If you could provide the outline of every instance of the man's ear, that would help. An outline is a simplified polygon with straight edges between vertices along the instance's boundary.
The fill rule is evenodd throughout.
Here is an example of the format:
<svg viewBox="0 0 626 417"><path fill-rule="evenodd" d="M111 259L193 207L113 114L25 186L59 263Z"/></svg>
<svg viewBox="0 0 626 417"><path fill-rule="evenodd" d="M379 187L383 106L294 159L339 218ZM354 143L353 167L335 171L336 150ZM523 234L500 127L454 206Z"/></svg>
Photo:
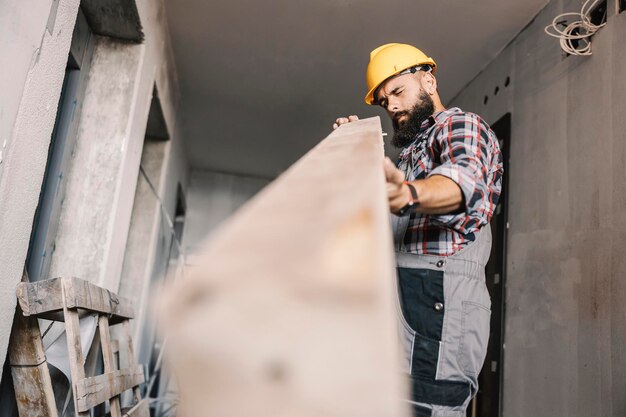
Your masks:
<svg viewBox="0 0 626 417"><path fill-rule="evenodd" d="M433 74L429 71L430 72L424 72L421 78L422 86L423 89L430 95L434 95L437 91L437 81Z"/></svg>

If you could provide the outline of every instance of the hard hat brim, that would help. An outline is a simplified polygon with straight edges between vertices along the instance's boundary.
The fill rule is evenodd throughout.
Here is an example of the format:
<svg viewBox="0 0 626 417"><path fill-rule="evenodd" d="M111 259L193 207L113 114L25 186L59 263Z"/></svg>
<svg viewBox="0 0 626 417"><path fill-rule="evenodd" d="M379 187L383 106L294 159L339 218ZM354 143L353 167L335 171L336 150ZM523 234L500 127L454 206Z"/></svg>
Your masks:
<svg viewBox="0 0 626 417"><path fill-rule="evenodd" d="M371 106L376 104L376 97L374 97L374 94L380 87L382 85L391 79L398 76L401 72L406 70L415 66L426 65L430 66L430 72L434 74L437 68L437 64L433 60L429 58L431 62L426 62L410 66L394 73L377 84L370 89L365 96L365 103Z"/></svg>
<svg viewBox="0 0 626 417"><path fill-rule="evenodd" d="M365 103L369 105L374 105L376 104L376 100L374 96L374 94L378 89L381 86L386 82L391 79L395 77L401 72L405 70L406 69L403 69L391 75L376 85L371 88L368 92L365 97Z"/></svg>
<svg viewBox="0 0 626 417"><path fill-rule="evenodd" d="M382 83L383 83L387 80L385 80L378 85L373 87L366 95L364 99L366 104L370 105L374 105L376 104L374 96L374 93Z"/></svg>

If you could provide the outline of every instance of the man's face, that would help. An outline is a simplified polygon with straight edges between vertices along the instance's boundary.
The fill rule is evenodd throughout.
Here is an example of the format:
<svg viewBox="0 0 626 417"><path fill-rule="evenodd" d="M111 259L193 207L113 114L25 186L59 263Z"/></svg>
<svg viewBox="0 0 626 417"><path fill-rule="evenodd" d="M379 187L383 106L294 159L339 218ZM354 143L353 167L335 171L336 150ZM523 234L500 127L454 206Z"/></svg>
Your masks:
<svg viewBox="0 0 626 417"><path fill-rule="evenodd" d="M398 148L405 147L412 143L423 121L424 121L434 113L434 102L428 93L422 88L421 79L424 75L423 71L415 74L407 74L393 78L384 83L379 90L376 97L378 104L385 108L392 121L394 129L394 136L391 143Z"/></svg>

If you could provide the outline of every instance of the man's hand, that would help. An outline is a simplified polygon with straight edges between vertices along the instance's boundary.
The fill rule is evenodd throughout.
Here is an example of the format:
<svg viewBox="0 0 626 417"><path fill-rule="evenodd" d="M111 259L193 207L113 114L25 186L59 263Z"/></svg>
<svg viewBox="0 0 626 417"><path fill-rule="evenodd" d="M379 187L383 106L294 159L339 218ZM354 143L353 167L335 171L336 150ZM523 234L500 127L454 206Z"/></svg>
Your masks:
<svg viewBox="0 0 626 417"><path fill-rule="evenodd" d="M353 122L359 120L358 116L354 115L350 115L349 117L343 117L337 118L335 123L333 125L333 130L336 129L341 125L346 123Z"/></svg>
<svg viewBox="0 0 626 417"><path fill-rule="evenodd" d="M384 168L389 207L392 213L396 213L411 201L411 196L410 191L404 183L405 179L403 172L396 168L395 164L386 156L384 163Z"/></svg>
<svg viewBox="0 0 626 417"><path fill-rule="evenodd" d="M459 186L449 178L441 175L434 175L424 179L418 180L410 182L417 191L419 205L414 210L419 213L436 215L454 213L464 208L463 195ZM405 178L403 172L396 168L395 165L389 158L385 158L384 167L389 206L391 213L398 213L399 210L410 202L413 198L408 186L404 184Z"/></svg>

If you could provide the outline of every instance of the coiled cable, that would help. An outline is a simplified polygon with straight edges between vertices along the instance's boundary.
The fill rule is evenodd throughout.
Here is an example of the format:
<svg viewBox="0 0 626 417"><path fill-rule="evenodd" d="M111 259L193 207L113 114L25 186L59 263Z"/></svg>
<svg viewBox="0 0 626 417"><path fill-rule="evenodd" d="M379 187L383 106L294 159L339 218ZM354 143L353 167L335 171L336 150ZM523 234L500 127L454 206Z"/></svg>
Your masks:
<svg viewBox="0 0 626 417"><path fill-rule="evenodd" d="M550 25L546 26L544 30L548 35L559 39L562 50L570 55L588 56L592 54L590 38L601 28L606 25L606 18L602 24L597 25L591 22L591 12L601 0L586 0L583 4L579 13L575 12L562 13L555 17ZM571 16L575 16L580 18L570 23L567 23ZM560 29L558 25L564 25L565 29Z"/></svg>

